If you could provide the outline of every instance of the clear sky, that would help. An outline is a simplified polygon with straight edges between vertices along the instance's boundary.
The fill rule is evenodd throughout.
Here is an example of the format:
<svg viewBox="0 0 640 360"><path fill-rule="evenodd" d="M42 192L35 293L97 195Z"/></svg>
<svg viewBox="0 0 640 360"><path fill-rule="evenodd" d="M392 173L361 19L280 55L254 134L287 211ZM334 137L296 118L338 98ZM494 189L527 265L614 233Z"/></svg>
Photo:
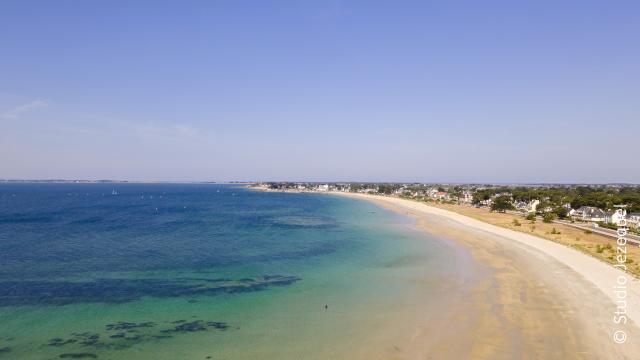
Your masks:
<svg viewBox="0 0 640 360"><path fill-rule="evenodd" d="M0 2L0 178L62 178L156 180L234 180L506 182L640 182L640 1L625 1L237 1L54 1L4 0Z"/></svg>

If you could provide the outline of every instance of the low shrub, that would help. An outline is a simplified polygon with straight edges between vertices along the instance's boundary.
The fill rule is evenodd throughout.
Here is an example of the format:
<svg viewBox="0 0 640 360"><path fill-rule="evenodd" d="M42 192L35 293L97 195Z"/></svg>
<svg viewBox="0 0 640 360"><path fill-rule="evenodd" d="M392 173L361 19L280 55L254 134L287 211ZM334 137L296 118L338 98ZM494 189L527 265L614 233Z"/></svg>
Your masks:
<svg viewBox="0 0 640 360"><path fill-rule="evenodd" d="M555 214L551 213L545 213L543 216L543 222L547 223L551 223L552 221L556 219L556 218Z"/></svg>

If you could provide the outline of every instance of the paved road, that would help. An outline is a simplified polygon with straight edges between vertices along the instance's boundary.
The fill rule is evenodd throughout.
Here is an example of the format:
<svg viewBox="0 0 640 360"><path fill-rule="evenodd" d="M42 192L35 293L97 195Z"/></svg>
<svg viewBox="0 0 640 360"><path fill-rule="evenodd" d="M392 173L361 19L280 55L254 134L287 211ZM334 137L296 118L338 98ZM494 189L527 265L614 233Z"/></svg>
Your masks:
<svg viewBox="0 0 640 360"><path fill-rule="evenodd" d="M554 223L557 223L585 230L590 230L590 231L616 239L618 238L617 232L613 230L599 227L595 228L591 225L579 223L571 223L570 221L562 220L554 220ZM640 236L629 234L628 233L625 237L629 243L632 243L640 246Z"/></svg>
<svg viewBox="0 0 640 360"><path fill-rule="evenodd" d="M573 223L569 221L565 220L555 220L552 222L565 225L580 229L587 230L615 239L618 239L617 231L609 229L600 227L594 228L592 224L584 223ZM627 234L625 237L628 243L634 244L640 246L640 236L631 234ZM512 211L507 211L507 213L518 215L522 215L522 212ZM542 220L542 216L536 216L537 220Z"/></svg>

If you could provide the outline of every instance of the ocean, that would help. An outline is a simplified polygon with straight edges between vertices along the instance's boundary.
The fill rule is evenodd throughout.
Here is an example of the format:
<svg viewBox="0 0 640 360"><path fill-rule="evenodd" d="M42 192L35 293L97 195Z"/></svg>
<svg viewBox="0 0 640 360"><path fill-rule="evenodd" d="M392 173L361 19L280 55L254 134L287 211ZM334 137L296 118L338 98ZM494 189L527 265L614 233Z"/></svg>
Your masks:
<svg viewBox="0 0 640 360"><path fill-rule="evenodd" d="M0 183L0 359L58 359L62 358L139 359L354 359L389 358L410 336L416 325L446 301L446 280L455 270L457 250L452 244L415 229L412 219L361 200L325 194L262 192L235 185L192 184L98 184Z"/></svg>

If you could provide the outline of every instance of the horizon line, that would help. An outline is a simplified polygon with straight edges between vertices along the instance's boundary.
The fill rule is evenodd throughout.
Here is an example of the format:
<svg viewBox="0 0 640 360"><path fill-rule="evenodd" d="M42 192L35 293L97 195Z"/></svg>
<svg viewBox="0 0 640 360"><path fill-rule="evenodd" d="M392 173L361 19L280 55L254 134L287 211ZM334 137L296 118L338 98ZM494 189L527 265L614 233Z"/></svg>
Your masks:
<svg viewBox="0 0 640 360"><path fill-rule="evenodd" d="M415 184L438 185L521 185L588 185L593 186L598 185L603 186L612 185L635 186L640 186L640 183L620 182L516 182L450 182L408 181L378 181L344 180L340 181L336 180L327 181L307 180L228 180L224 181L208 180L143 180L109 179L57 179L51 178L49 179L0 179L0 183L22 182L23 183L90 183L123 183L156 184L160 183L169 184L244 184L267 183L306 183L323 184L350 183L373 184Z"/></svg>

